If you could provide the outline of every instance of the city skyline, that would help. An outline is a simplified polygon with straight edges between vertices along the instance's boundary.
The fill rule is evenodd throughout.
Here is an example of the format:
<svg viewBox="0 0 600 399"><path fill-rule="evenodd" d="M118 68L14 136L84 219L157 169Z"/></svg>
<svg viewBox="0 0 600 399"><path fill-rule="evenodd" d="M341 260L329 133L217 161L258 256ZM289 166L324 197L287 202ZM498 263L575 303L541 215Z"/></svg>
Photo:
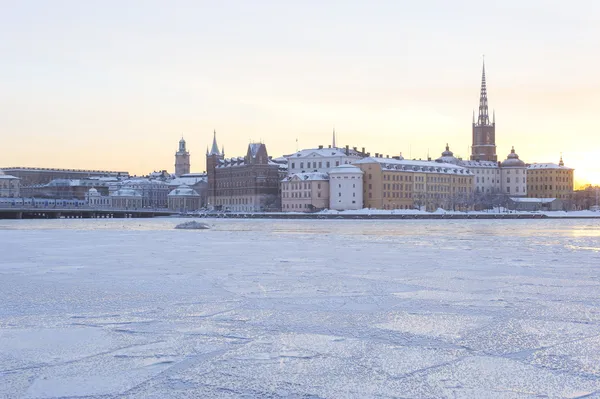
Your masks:
<svg viewBox="0 0 600 399"><path fill-rule="evenodd" d="M329 144L335 126L339 145L366 147L367 151L425 159L428 154L435 159L448 143L455 154L467 159L470 153L472 112L478 105L482 53L486 54L489 107L496 112L498 160L504 160L513 145L525 162L558 162L561 152L567 165L574 168L577 184L600 184L600 168L596 161L600 146L599 123L595 115L600 103L600 82L594 72L600 65L600 58L592 49L600 45L600 28L594 25L593 13L600 8L595 2L578 2L586 11L557 2L512 2L475 8L470 0L453 7L435 0L424 6L379 2L371 7L361 3L285 5L273 2L212 4L180 1L170 8L161 2L132 3L115 15L117 2L107 2L102 6L64 1L50 5L39 2L14 3L0 18L2 36L14 39L1 45L8 61L0 65L0 116L5 150L0 158L0 166L32 166L124 170L140 175L158 169L174 170L174 154L182 134L186 140L193 172L205 171L204 154L214 128L228 156L243 156L249 141L264 141L274 157L300 149Z"/></svg>

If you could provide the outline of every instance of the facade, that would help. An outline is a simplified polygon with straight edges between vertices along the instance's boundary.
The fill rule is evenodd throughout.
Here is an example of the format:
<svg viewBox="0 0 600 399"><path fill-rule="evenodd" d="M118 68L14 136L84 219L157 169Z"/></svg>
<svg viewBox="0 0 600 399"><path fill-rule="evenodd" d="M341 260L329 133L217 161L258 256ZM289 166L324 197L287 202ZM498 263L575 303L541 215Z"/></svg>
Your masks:
<svg viewBox="0 0 600 399"><path fill-rule="evenodd" d="M14 167L10 167L8 168L0 168L0 170L7 174L17 177L21 179L20 183L21 187L36 185L42 185L47 184L51 181L57 179L85 179L93 177L120 177L125 178L129 176L128 172L90 170L68 169L40 168Z"/></svg>
<svg viewBox="0 0 600 399"><path fill-rule="evenodd" d="M182 185L177 188L171 191L168 195L168 208L174 211L178 211L183 213L191 211L198 211L201 207L201 198L199 194L193 189L186 185Z"/></svg>
<svg viewBox="0 0 600 399"><path fill-rule="evenodd" d="M344 164L330 170L329 175L329 185L330 189L329 200L329 208L335 210L357 210L363 208L363 177L364 173L358 166Z"/></svg>
<svg viewBox="0 0 600 399"><path fill-rule="evenodd" d="M527 192L529 197L534 198L556 198L560 199L564 202L572 198L574 187L574 169L564 166L562 155L558 164L550 163L534 163L527 166Z"/></svg>
<svg viewBox="0 0 600 399"><path fill-rule="evenodd" d="M512 210L521 211L558 211L564 209L564 204L562 200L555 198L535 198L513 197L509 197L507 204L507 208Z"/></svg>
<svg viewBox="0 0 600 399"><path fill-rule="evenodd" d="M221 211L250 212L281 210L280 191L280 165L274 162L269 158L265 144L261 143L253 143L249 144L246 156L226 159L223 152L218 149L215 133L211 150L207 154L208 207Z"/></svg>
<svg viewBox="0 0 600 399"><path fill-rule="evenodd" d="M281 196L282 210L285 212L312 212L326 209L329 205L329 200L330 188L328 175L324 173L313 172L309 173L299 173L288 176L281 181Z"/></svg>
<svg viewBox="0 0 600 399"><path fill-rule="evenodd" d="M86 195L86 200L89 206L95 208L108 208L112 207L111 198L110 196L102 195L96 188L91 188Z"/></svg>
<svg viewBox="0 0 600 399"><path fill-rule="evenodd" d="M20 179L14 176L5 174L0 170L0 197L10 197L14 198L20 196Z"/></svg>
<svg viewBox="0 0 600 399"><path fill-rule="evenodd" d="M446 144L446 148L441 157L435 160L436 162L453 164L467 168L474 174L473 184L474 183L473 189L476 196L482 196L498 194L502 191L501 172L498 163L493 161L469 160L464 160L456 158L450 149L448 144Z"/></svg>
<svg viewBox="0 0 600 399"><path fill-rule="evenodd" d="M121 188L115 192L110 195L111 203L111 208L128 209L141 209L143 200L142 194L133 189L129 188Z"/></svg>
<svg viewBox="0 0 600 399"><path fill-rule="evenodd" d="M159 180L155 180L144 178L135 178L120 182L119 189L125 188L134 190L142 195L142 207L147 208L160 209L168 207L168 195L171 190L169 186L165 181Z"/></svg>
<svg viewBox="0 0 600 399"><path fill-rule="evenodd" d="M186 148L186 143L182 136L179 142L179 146L178 150L175 155L175 176L181 176L190 173L190 154Z"/></svg>
<svg viewBox="0 0 600 399"><path fill-rule="evenodd" d="M394 158L375 158L369 157L353 163L364 172L363 179L363 199L365 207L377 209L419 209L434 210L438 208L451 209L462 209L469 207L473 192L473 173L468 169L462 166L428 161L406 160L400 157Z"/></svg>
<svg viewBox="0 0 600 399"><path fill-rule="evenodd" d="M510 154L508 155L506 160L501 163L501 177L502 187L501 191L505 195L516 197L525 197L527 194L527 165L521 160L520 160L513 147Z"/></svg>
<svg viewBox="0 0 600 399"><path fill-rule="evenodd" d="M483 66L479 106L479 110L477 120L475 120L475 113L473 113L472 132L472 140L471 155L470 159L473 161L486 161L497 162L495 138L495 116L490 124L488 105L485 69L485 63Z"/></svg>
<svg viewBox="0 0 600 399"><path fill-rule="evenodd" d="M347 146L346 148L338 148L330 146L327 149L320 145L318 148L301 150L291 155L286 156L288 163L288 174L305 173L309 173L313 172L320 173L327 173L334 167L346 164L350 164L365 157L364 150L360 153L355 147L351 149Z"/></svg>
<svg viewBox="0 0 600 399"><path fill-rule="evenodd" d="M188 173L167 182L168 187L171 191L182 185L186 185L198 193L200 197L200 208L203 208L207 206L208 187L207 174L205 173Z"/></svg>

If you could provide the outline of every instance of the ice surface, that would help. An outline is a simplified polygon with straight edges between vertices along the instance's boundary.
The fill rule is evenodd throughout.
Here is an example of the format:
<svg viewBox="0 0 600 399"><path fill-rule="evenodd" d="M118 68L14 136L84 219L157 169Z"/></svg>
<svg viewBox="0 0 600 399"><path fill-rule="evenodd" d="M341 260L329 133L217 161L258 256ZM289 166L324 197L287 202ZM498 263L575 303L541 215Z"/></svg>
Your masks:
<svg viewBox="0 0 600 399"><path fill-rule="evenodd" d="M0 398L381 398L600 398L600 221L596 220L351 220L208 220L212 228L202 233L173 229L182 219L0 221Z"/></svg>

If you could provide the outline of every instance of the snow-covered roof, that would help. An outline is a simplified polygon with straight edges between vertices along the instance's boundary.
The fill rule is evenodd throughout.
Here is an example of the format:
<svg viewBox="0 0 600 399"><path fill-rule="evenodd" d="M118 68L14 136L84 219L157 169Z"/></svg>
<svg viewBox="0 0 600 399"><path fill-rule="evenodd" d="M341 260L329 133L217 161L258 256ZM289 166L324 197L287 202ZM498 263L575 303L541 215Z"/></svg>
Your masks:
<svg viewBox="0 0 600 399"><path fill-rule="evenodd" d="M19 180L19 178L11 175L7 175L3 173L0 170L0 179L7 180Z"/></svg>
<svg viewBox="0 0 600 399"><path fill-rule="evenodd" d="M325 181L329 180L329 176L325 173L314 172L311 172L307 173L296 173L286 177L286 178L281 181L285 182L294 180L309 181Z"/></svg>
<svg viewBox="0 0 600 399"><path fill-rule="evenodd" d="M171 197L176 196L188 196L199 197L199 194L194 190L188 186L184 184L173 190L167 195Z"/></svg>
<svg viewBox="0 0 600 399"><path fill-rule="evenodd" d="M201 176L194 177L190 176L184 176L176 178L167 183L170 187L178 187L182 185L192 186L199 183L203 182L207 182L207 177L208 176L205 175Z"/></svg>
<svg viewBox="0 0 600 399"><path fill-rule="evenodd" d="M534 164L530 164L526 167L529 169L535 170L546 169L554 169L569 170L573 170L573 168L571 168L563 166L553 163L532 163Z"/></svg>
<svg viewBox="0 0 600 399"><path fill-rule="evenodd" d="M410 160L389 158L380 158L368 157L353 163L355 165L360 164L379 163L383 169L392 170L399 170L409 172L434 173L443 173L463 175L472 175L472 172L468 169L459 165L448 164L431 161Z"/></svg>
<svg viewBox="0 0 600 399"><path fill-rule="evenodd" d="M469 168L497 168L499 167L497 162L493 161L487 161L467 160L461 160L459 163L460 166L463 166Z"/></svg>
<svg viewBox="0 0 600 399"><path fill-rule="evenodd" d="M506 160L501 163L502 168L503 167L519 167L523 168L525 167L525 163L521 160L519 158L514 149L513 147L508 155Z"/></svg>
<svg viewBox="0 0 600 399"><path fill-rule="evenodd" d="M345 173L350 173L363 174L363 171L359 168L358 167L351 164L345 164L332 168L329 172L330 174Z"/></svg>
<svg viewBox="0 0 600 399"><path fill-rule="evenodd" d="M251 154L252 158L256 157L257 154L259 150L263 144L261 143L251 143L250 145L249 143L250 156Z"/></svg>
<svg viewBox="0 0 600 399"><path fill-rule="evenodd" d="M136 190L129 188L120 188L120 189L111 194L111 196L120 197L140 197L143 195Z"/></svg>
<svg viewBox="0 0 600 399"><path fill-rule="evenodd" d="M348 155L346 155L346 148L331 147L329 148L320 148L304 149L297 152L293 154L285 156L284 157L288 159L293 159L311 157L344 157L348 156L353 157L360 157L363 155L361 153L351 148L348 149Z"/></svg>

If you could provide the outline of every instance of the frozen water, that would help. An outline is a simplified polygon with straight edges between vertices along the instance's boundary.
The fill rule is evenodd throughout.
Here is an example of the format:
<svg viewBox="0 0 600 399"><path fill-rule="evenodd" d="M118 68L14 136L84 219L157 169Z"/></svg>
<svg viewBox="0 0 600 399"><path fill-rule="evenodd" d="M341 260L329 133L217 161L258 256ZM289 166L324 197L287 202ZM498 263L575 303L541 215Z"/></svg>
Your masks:
<svg viewBox="0 0 600 399"><path fill-rule="evenodd" d="M212 229L201 231L173 230L182 219L0 221L0 398L330 398L600 398L600 220L381 220L208 220Z"/></svg>

